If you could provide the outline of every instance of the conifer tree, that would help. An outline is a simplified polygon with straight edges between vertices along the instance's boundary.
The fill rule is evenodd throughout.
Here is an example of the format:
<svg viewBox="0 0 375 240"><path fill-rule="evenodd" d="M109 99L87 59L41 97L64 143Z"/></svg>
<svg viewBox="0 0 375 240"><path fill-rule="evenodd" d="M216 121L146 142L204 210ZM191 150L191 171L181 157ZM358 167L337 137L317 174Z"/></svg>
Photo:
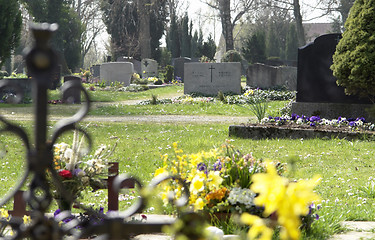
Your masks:
<svg viewBox="0 0 375 240"><path fill-rule="evenodd" d="M375 0L356 0L351 10L348 18L345 24L345 30L341 39L336 48L336 52L333 56L333 64L331 67L334 75L337 79L337 84L345 88L345 93L349 95L358 95L361 97L368 97L374 104L375 100L375 67L374 69L375 59Z"/></svg>

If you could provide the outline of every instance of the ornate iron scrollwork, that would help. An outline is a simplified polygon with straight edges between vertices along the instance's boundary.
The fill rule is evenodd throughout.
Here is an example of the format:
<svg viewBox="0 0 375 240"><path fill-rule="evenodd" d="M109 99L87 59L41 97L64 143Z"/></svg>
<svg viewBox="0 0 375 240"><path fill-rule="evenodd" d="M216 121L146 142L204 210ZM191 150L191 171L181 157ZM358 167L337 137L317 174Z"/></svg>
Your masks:
<svg viewBox="0 0 375 240"><path fill-rule="evenodd" d="M144 208L147 200L146 193L162 182L170 180L179 181L183 186L183 196L174 204L178 207L187 204L189 195L188 189L183 180L176 177L165 177L152 180L146 188L134 177L120 175L115 179L114 186L116 191L120 191L121 183L130 179L136 182L143 194L139 200L130 208L122 212L113 212L103 215L77 202L76 204L90 214L96 215L104 220L94 225L89 222L81 221L77 218L71 220L69 224L59 225L60 220L71 216L70 212L63 212L56 217L47 217L46 212L52 201L52 195L47 181L46 172L50 172L55 183L63 191L63 195L66 200L73 200L72 193L65 190L62 183L53 167L53 147L59 136L68 131L77 130L84 134L87 138L89 147L91 147L91 139L88 133L77 125L88 113L90 105L89 95L81 85L74 82L68 82L63 85L62 92L71 89L80 89L86 99L79 111L73 117L56 122L51 139L47 140L47 119L48 115L47 108L47 92L50 83L51 75L56 69L58 65L56 54L47 43L57 29L57 24L33 24L31 28L35 38L34 47L26 51L26 64L34 85L33 100L35 107L34 140L32 144L25 130L0 116L0 120L4 126L0 132L10 132L18 136L23 142L27 152L26 169L24 174L11 192L6 195L0 202L0 207L8 202L25 183L27 178L31 179L28 191L24 193L24 198L31 210L30 212L32 220L31 224L26 226L19 220L15 218L6 223L12 227L13 236L0 236L5 239L20 239L27 238L41 240L62 239L68 236L72 239L78 239L94 235L101 239L128 239L130 235L159 231L164 223L156 223L152 224L127 222L126 219ZM0 90L10 84L5 82L0 85Z"/></svg>

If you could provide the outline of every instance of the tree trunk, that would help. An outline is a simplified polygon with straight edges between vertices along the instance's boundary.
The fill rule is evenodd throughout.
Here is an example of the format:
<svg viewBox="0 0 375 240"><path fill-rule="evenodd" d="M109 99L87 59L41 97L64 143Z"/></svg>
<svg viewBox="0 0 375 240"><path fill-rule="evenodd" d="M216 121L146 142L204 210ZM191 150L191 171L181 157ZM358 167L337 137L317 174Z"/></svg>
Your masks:
<svg viewBox="0 0 375 240"><path fill-rule="evenodd" d="M302 22L302 16L301 16L299 0L293 0L294 18L295 16L297 35L298 41L298 45L300 46L304 46L306 43L305 37L304 30Z"/></svg>
<svg viewBox="0 0 375 240"><path fill-rule="evenodd" d="M150 42L151 38L150 31L150 7L151 3L150 0L139 0L138 11L139 18L140 22L140 26L139 39L141 51L141 59L147 58L151 58L151 46Z"/></svg>
<svg viewBox="0 0 375 240"><path fill-rule="evenodd" d="M224 36L226 45L226 51L235 49L234 48L233 37L233 26L231 21L230 4L230 0L219 0L219 9L222 26L222 32Z"/></svg>

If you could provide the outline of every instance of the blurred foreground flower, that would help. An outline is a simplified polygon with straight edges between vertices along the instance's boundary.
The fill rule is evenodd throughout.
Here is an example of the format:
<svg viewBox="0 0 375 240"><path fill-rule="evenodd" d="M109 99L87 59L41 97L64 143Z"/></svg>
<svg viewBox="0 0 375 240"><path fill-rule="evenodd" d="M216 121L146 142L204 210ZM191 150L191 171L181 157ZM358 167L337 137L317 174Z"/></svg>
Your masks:
<svg viewBox="0 0 375 240"><path fill-rule="evenodd" d="M277 222L282 228L280 234L280 239L300 239L301 216L305 216L309 214L309 207L311 203L320 201L320 197L313 191L314 187L320 182L320 177L316 176L310 180L301 180L297 182L290 182L285 178L278 175L274 165L267 163L267 173L260 173L253 175L251 190L259 194L254 200L254 203L259 206L264 206L264 216L268 218L271 214L276 218ZM251 225L251 227L248 234L251 240L257 237L261 239L271 239L270 228L266 226L264 220L249 214L243 214L241 220L246 224Z"/></svg>

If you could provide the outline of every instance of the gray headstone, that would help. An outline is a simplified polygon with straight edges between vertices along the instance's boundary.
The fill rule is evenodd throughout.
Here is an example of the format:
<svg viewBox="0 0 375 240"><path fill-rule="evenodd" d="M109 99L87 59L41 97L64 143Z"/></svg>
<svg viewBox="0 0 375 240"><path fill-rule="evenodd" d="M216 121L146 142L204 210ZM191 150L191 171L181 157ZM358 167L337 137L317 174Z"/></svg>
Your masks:
<svg viewBox="0 0 375 240"><path fill-rule="evenodd" d="M361 100L355 96L349 96L345 94L343 87L337 86L336 79L333 75L332 70L329 69L333 62L332 57L336 49L337 44L341 38L341 34L327 34L316 38L314 42L298 49L298 59L297 82L297 102L335 103L370 103L366 100Z"/></svg>
<svg viewBox="0 0 375 240"><path fill-rule="evenodd" d="M119 82L124 84L124 86L129 86L130 84L131 77L134 71L133 68L133 64L128 62L112 62L110 63L103 63L100 67L100 79L101 81L105 81L107 85L111 84L113 82Z"/></svg>
<svg viewBox="0 0 375 240"><path fill-rule="evenodd" d="M142 59L141 64L142 77L144 78L153 77L158 77L158 65L157 61L156 61L152 59Z"/></svg>
<svg viewBox="0 0 375 240"><path fill-rule="evenodd" d="M100 77L100 65L93 65L90 69L90 71L93 77L95 78Z"/></svg>
<svg viewBox="0 0 375 240"><path fill-rule="evenodd" d="M141 74L142 70L141 69L141 62L131 57L127 57L121 56L123 57L118 57L116 61L119 62L129 62L133 63L133 65L135 73L140 74Z"/></svg>
<svg viewBox="0 0 375 240"><path fill-rule="evenodd" d="M72 88L67 90L63 93L62 100L63 103L80 104L81 102L81 89ZM78 82L80 85L82 81L80 77L72 76L65 76L64 79L64 84L67 82L71 81Z"/></svg>
<svg viewBox="0 0 375 240"><path fill-rule="evenodd" d="M271 66L259 63L257 63L249 66L247 70L247 75L246 73L247 78L246 85L252 87L257 87L265 89L266 88L270 88L280 86L285 86L289 90L296 91L297 87L297 67L280 66L280 67Z"/></svg>
<svg viewBox="0 0 375 240"><path fill-rule="evenodd" d="M241 63L186 63L184 71L184 93L187 94L194 93L198 93L210 95L216 95L220 91L224 93L230 93L241 94Z"/></svg>
<svg viewBox="0 0 375 240"><path fill-rule="evenodd" d="M184 64L187 63L191 62L191 59L186 57L180 57L182 58L177 58L173 59L173 64L172 64L174 67L174 74L175 78L178 77L180 77L182 80L183 82L184 74Z"/></svg>

